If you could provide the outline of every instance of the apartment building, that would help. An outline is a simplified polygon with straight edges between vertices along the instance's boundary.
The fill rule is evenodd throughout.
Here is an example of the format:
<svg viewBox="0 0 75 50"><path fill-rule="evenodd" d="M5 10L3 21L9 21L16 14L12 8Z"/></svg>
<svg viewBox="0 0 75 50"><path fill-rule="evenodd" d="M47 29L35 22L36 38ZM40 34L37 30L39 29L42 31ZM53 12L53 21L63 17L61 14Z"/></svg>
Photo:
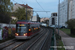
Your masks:
<svg viewBox="0 0 75 50"><path fill-rule="evenodd" d="M64 1L60 3L60 10L59 8L59 4L58 7L58 13L59 21L59 25L60 27L64 26L67 27L67 25L65 24L67 20L72 19L72 4L73 0L64 0ZM60 12L60 13L59 14L59 12Z"/></svg>
<svg viewBox="0 0 75 50"><path fill-rule="evenodd" d="M74 0L71 2L72 4L71 3L72 7L71 11L72 13L71 18L74 19L75 19L75 0Z"/></svg>
<svg viewBox="0 0 75 50"><path fill-rule="evenodd" d="M55 13L51 13L51 17L49 19L49 26L53 26L54 24L54 26L58 25L58 19L56 11Z"/></svg>

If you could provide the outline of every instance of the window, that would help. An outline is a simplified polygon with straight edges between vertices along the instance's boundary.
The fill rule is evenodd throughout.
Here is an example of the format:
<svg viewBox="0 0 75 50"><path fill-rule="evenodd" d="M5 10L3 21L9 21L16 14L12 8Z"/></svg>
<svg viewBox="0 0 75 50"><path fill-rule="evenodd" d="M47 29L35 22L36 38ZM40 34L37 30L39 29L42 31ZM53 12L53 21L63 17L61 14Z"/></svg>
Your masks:
<svg viewBox="0 0 75 50"><path fill-rule="evenodd" d="M56 19L52 18L52 25L55 25L55 20Z"/></svg>
<svg viewBox="0 0 75 50"><path fill-rule="evenodd" d="M27 27L26 24L17 24L17 32L20 33L25 33L27 31Z"/></svg>
<svg viewBox="0 0 75 50"><path fill-rule="evenodd" d="M53 13L53 16L57 16L57 13Z"/></svg>

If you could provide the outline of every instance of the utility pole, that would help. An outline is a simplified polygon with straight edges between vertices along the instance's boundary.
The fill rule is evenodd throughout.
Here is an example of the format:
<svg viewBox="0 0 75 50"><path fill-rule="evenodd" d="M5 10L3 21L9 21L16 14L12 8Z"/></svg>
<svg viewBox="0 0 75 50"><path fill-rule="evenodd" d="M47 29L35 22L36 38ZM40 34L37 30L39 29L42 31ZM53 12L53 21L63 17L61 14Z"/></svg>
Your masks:
<svg viewBox="0 0 75 50"><path fill-rule="evenodd" d="M26 5L26 21L27 19L27 3Z"/></svg>
<svg viewBox="0 0 75 50"><path fill-rule="evenodd" d="M59 22L60 10L60 0L59 1L58 7L59 5L58 10L58 36L59 34Z"/></svg>

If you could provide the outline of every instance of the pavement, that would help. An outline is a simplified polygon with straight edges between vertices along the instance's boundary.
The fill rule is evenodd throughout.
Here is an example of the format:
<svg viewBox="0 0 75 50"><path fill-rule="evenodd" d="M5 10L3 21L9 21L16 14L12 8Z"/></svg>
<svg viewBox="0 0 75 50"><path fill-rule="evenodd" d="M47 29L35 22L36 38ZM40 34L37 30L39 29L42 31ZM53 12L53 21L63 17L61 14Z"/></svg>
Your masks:
<svg viewBox="0 0 75 50"><path fill-rule="evenodd" d="M61 39L64 45L63 48L64 46L65 50L75 50L75 38L69 36L64 32L60 30L59 29L59 34L61 37ZM57 28L56 31L57 32L58 32Z"/></svg>

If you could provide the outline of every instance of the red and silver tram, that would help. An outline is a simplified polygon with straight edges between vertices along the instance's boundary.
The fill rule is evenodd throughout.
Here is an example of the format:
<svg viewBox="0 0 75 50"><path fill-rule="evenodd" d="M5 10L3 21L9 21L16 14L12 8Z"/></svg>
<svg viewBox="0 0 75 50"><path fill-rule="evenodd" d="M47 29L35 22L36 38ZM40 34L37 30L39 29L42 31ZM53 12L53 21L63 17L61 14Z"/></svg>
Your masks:
<svg viewBox="0 0 75 50"><path fill-rule="evenodd" d="M37 33L40 29L40 23L38 22L33 22L25 20L20 20L18 21L17 21L16 25L16 29L15 38L18 39L28 39L32 37L37 34Z"/></svg>

